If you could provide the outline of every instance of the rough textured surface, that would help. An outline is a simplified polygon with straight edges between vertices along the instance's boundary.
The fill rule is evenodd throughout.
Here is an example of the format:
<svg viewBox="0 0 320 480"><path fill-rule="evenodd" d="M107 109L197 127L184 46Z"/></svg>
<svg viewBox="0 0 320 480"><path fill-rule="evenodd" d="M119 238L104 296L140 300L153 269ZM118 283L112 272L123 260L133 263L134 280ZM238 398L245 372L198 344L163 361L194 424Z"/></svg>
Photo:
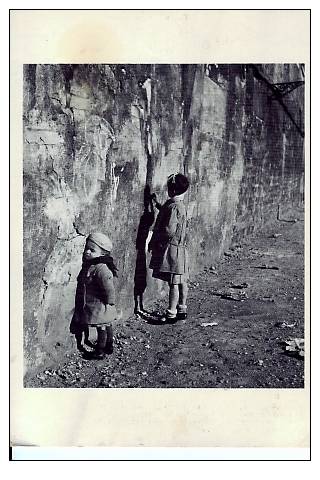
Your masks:
<svg viewBox="0 0 320 480"><path fill-rule="evenodd" d="M90 231L97 229L107 232L115 243L114 253L120 272L117 284L119 310L125 315L132 311L137 231L143 208L143 194L146 184L164 200L167 175L178 170L183 171L190 177L192 184L188 194L190 247L193 253L191 265L193 273L220 256L233 240L241 238L277 215L277 205L281 203L283 212L287 205L303 202L304 168L303 136L303 85L281 98L276 98L269 83L303 80L302 66L292 64L288 65L55 65L26 65L24 69L24 312L26 368L41 363L46 355L55 355L55 343L66 344L71 341L68 329L74 304L74 294L85 237ZM163 292L161 284L148 279L147 296L159 296Z"/></svg>
<svg viewBox="0 0 320 480"><path fill-rule="evenodd" d="M304 232L303 209L286 213L286 220L276 221L232 247L213 265L205 267L190 283L188 318L173 324L157 325L154 321L167 305L164 299L149 304L146 312L115 323L115 350L102 361L90 360L74 348L55 347L60 356L56 362L46 362L24 378L27 387L72 388L264 388L304 388L304 357L301 351L286 351L286 343L304 337Z"/></svg>

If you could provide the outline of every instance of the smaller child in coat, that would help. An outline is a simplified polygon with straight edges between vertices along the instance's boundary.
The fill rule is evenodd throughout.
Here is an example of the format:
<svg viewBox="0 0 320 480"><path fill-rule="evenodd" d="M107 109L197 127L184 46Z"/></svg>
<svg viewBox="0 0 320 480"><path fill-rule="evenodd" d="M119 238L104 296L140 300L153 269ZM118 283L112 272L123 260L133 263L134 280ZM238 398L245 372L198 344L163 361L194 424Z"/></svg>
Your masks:
<svg viewBox="0 0 320 480"><path fill-rule="evenodd" d="M88 346L88 333L89 327L95 327L97 330L97 343L94 352L89 356L94 359L103 359L106 353L110 355L113 351L113 321L117 318L117 314L115 306L115 293L113 277L117 276L117 270L110 252L112 248L111 240L105 235L99 232L93 232L87 238L82 258L82 268L79 274L75 299L75 309L70 328L70 332L76 335L78 349L83 350L81 343L83 331L85 335L85 342Z"/></svg>
<svg viewBox="0 0 320 480"><path fill-rule="evenodd" d="M187 318L187 307L186 303L188 290L187 282L189 273L188 260L188 255L186 243L187 215L186 208L183 202L185 192L189 187L189 182L186 176L180 173L177 173L169 176L167 184L169 198L162 207L156 200L156 196L153 195L156 206L159 210L152 237L149 243L148 249L152 252L150 267L153 271L153 277L167 282L169 286L169 305L165 315L160 321L162 323L166 322L173 323L178 320Z"/></svg>

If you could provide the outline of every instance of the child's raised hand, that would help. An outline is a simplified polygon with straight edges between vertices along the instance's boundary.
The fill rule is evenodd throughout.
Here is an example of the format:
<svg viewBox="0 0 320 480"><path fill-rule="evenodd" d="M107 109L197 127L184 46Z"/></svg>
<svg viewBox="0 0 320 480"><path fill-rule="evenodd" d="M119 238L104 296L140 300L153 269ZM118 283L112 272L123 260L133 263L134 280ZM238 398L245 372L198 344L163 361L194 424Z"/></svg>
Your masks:
<svg viewBox="0 0 320 480"><path fill-rule="evenodd" d="M161 205L158 201L157 196L154 192L151 196L152 201L154 201L156 207L159 211L161 209Z"/></svg>
<svg viewBox="0 0 320 480"><path fill-rule="evenodd" d="M152 252L152 248L153 250L152 245L152 237L148 244L148 252Z"/></svg>

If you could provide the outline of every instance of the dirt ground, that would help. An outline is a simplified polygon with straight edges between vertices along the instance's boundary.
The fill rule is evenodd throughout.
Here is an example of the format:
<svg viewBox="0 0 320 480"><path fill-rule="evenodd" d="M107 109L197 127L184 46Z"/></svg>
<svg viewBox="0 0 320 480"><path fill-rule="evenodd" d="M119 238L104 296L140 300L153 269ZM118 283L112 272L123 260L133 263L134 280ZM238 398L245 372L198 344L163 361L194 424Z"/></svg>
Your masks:
<svg viewBox="0 0 320 480"><path fill-rule="evenodd" d="M137 316L118 322L115 328L115 346L113 354L100 361L85 360L80 352L75 350L61 352L61 362L53 367L40 369L24 379L27 387L120 388L124 387L197 388L302 388L304 384L304 364L303 349L299 343L294 344L293 351L287 351L285 341L304 338L304 232L303 211L295 212L295 221L279 221L227 251L218 263L208 267L197 275L190 283L187 320L171 325L158 325L151 322L166 308L164 299L146 307L149 314Z"/></svg>

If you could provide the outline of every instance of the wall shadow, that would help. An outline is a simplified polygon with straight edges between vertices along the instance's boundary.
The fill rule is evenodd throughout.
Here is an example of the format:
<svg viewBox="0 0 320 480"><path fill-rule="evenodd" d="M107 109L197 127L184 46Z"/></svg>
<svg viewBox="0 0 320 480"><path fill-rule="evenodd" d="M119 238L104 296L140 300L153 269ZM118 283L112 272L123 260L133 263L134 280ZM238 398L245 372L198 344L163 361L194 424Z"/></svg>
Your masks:
<svg viewBox="0 0 320 480"><path fill-rule="evenodd" d="M137 253L134 280L134 313L136 314L144 312L143 299L143 295L147 285L147 275L146 252L146 244L150 229L154 221L155 217L154 209L150 189L150 188L147 184L144 190L144 210L139 223L136 241L136 249Z"/></svg>

